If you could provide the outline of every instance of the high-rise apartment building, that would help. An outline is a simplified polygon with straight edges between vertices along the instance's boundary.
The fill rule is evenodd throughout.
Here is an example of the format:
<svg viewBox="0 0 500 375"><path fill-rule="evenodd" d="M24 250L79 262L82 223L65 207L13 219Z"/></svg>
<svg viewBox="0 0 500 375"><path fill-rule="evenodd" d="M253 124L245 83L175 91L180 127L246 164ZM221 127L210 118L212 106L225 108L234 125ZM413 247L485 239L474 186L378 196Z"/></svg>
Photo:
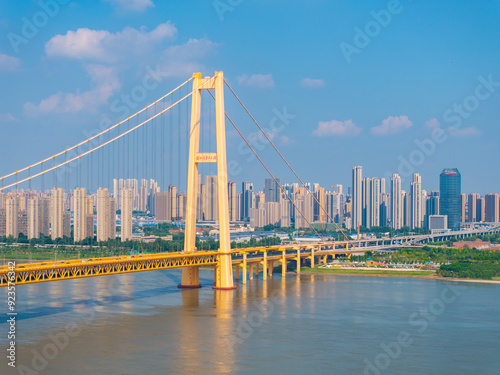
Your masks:
<svg viewBox="0 0 500 375"><path fill-rule="evenodd" d="M460 230L461 216L461 176L457 168L449 168L448 169L444 169L440 175L440 214L448 216L448 227L452 230Z"/></svg>
<svg viewBox="0 0 500 375"><path fill-rule="evenodd" d="M290 227L291 225L290 207L290 203L288 199L286 197L282 196L280 203L280 222L279 226L282 227Z"/></svg>
<svg viewBox="0 0 500 375"><path fill-rule="evenodd" d="M371 218L370 219L370 227L376 226L380 226L380 210L381 200L380 202L381 194L381 179L377 178L372 178L369 186L370 190L370 202L371 206L370 211Z"/></svg>
<svg viewBox="0 0 500 375"><path fill-rule="evenodd" d="M468 210L467 221L470 222L477 222L477 201L479 200L480 196L480 195L476 193L472 193L468 195Z"/></svg>
<svg viewBox="0 0 500 375"><path fill-rule="evenodd" d="M242 182L242 190L241 213L241 221L250 221L252 213L254 206L254 195L253 184L249 182Z"/></svg>
<svg viewBox="0 0 500 375"><path fill-rule="evenodd" d="M403 201L403 208L404 212L403 217L403 226L408 227L412 226L411 225L411 194L406 192L407 191L402 191Z"/></svg>
<svg viewBox="0 0 500 375"><path fill-rule="evenodd" d="M330 223L334 222L340 225L343 221L342 212L343 211L342 207L343 205L342 194L333 192L327 192L326 195L326 210L328 214L327 222Z"/></svg>
<svg viewBox="0 0 500 375"><path fill-rule="evenodd" d="M24 234L22 235L27 236L28 230L28 215L27 210L19 210L18 213L18 230L19 234Z"/></svg>
<svg viewBox="0 0 500 375"><path fill-rule="evenodd" d="M413 173L413 180L410 187L411 201L411 229L422 227L423 222L422 207L422 201L421 176L417 173Z"/></svg>
<svg viewBox="0 0 500 375"><path fill-rule="evenodd" d="M343 194L343 186L340 184L336 184L338 185L333 185L332 187L332 191L339 194Z"/></svg>
<svg viewBox="0 0 500 375"><path fill-rule="evenodd" d="M63 238L64 235L63 230L63 222L64 218L63 213L65 212L64 201L64 193L62 188L58 188L54 187L51 192L50 203L50 218L51 234L51 238L54 240L58 238Z"/></svg>
<svg viewBox="0 0 500 375"><path fill-rule="evenodd" d="M428 195L427 191L422 189L421 192L421 209L422 221L420 227L424 228L428 225L428 221L427 206Z"/></svg>
<svg viewBox="0 0 500 375"><path fill-rule="evenodd" d="M236 182L230 181L228 181L228 200L229 216L229 220L232 221L239 221L240 219L238 216L238 198L236 190L237 190Z"/></svg>
<svg viewBox="0 0 500 375"><path fill-rule="evenodd" d="M121 241L126 241L132 239L132 217L134 205L134 199L135 193L133 188L126 188L121 191Z"/></svg>
<svg viewBox="0 0 500 375"><path fill-rule="evenodd" d="M179 220L178 213L179 215L178 204L177 191L177 187L170 183L169 187L170 207L171 210L170 215L172 221L174 221Z"/></svg>
<svg viewBox="0 0 500 375"><path fill-rule="evenodd" d="M479 222L485 222L486 216L486 206L485 199L484 197L477 199L477 210L476 215L478 223Z"/></svg>
<svg viewBox="0 0 500 375"><path fill-rule="evenodd" d="M34 239L40 238L40 235L49 236L49 226L50 216L49 212L50 210L49 199L42 197L33 197L28 199L28 209L27 213L28 221L28 228L27 233L28 239L36 238Z"/></svg>
<svg viewBox="0 0 500 375"><path fill-rule="evenodd" d="M172 221L171 211L171 203L170 192L157 192L155 199L155 216L156 220L161 221Z"/></svg>
<svg viewBox="0 0 500 375"><path fill-rule="evenodd" d="M204 207L203 216L205 221L218 221L218 196L217 187L218 185L217 180L217 176L205 176L204 196L203 199Z"/></svg>
<svg viewBox="0 0 500 375"><path fill-rule="evenodd" d="M139 211L143 211L143 212L147 211L148 195L149 197L148 186L148 182L146 179L142 179L139 191Z"/></svg>
<svg viewBox="0 0 500 375"><path fill-rule="evenodd" d="M4 208L0 208L0 237L5 237L6 235L6 209Z"/></svg>
<svg viewBox="0 0 500 375"><path fill-rule="evenodd" d="M496 193L494 194L487 194L485 197L485 221L488 222L499 222L500 196L500 195Z"/></svg>
<svg viewBox="0 0 500 375"><path fill-rule="evenodd" d="M439 199L440 195L439 191L431 191L430 195L428 196L427 203L427 214L428 216L433 215L439 215Z"/></svg>
<svg viewBox="0 0 500 375"><path fill-rule="evenodd" d="M110 197L109 194L108 189L99 188L97 194L97 241L100 242L105 241L116 238L116 203L115 199Z"/></svg>
<svg viewBox="0 0 500 375"><path fill-rule="evenodd" d="M352 228L356 228L362 224L363 203L362 194L362 166L354 166L352 173Z"/></svg>
<svg viewBox="0 0 500 375"><path fill-rule="evenodd" d="M401 183L401 179L398 174L394 174L391 178L391 220L392 228L399 229L403 227L404 222L403 217L403 201Z"/></svg>
<svg viewBox="0 0 500 375"><path fill-rule="evenodd" d="M274 179L270 178L266 178L265 181L264 188L265 202L280 202L280 189L279 187L280 179L276 179L276 182Z"/></svg>
<svg viewBox="0 0 500 375"><path fill-rule="evenodd" d="M93 211L93 202L91 197L87 196L85 188L76 188L74 192L73 199L73 207L74 211L73 215L74 221L74 241L79 242L94 236Z"/></svg>
<svg viewBox="0 0 500 375"><path fill-rule="evenodd" d="M466 212L467 202L467 197L465 193L462 193L461 196L461 222L466 222L467 220Z"/></svg>
<svg viewBox="0 0 500 375"><path fill-rule="evenodd" d="M12 236L17 239L19 235L18 220L19 213L18 197L15 195L8 195L5 200L6 208L6 237Z"/></svg>
<svg viewBox="0 0 500 375"><path fill-rule="evenodd" d="M314 194L315 198L313 203L314 211L314 221L315 221L322 223L326 223L327 221L326 208L326 196L325 189L322 187L318 186L315 190Z"/></svg>
<svg viewBox="0 0 500 375"><path fill-rule="evenodd" d="M312 223L313 219L313 199L311 193L307 192L305 188L299 188L295 196L295 203L297 210L295 216L295 228L310 228L308 223Z"/></svg>

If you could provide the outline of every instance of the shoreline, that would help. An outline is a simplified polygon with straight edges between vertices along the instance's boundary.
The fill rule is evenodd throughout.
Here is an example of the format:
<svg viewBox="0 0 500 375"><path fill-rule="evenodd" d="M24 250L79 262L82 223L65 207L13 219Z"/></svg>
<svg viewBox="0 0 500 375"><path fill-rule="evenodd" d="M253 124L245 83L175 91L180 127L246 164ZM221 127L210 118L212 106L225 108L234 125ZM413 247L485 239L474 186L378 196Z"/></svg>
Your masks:
<svg viewBox="0 0 500 375"><path fill-rule="evenodd" d="M377 273L377 270L362 270L358 273L354 272L335 272L340 270L326 269L320 272L302 268L300 274L313 275L330 275L335 276L358 277L356 276L365 277L372 277L395 278L410 278L428 280L450 281L455 282L477 283L494 284L500 284L500 280L471 279L461 278L451 278L439 276L434 272L425 275L421 274L411 274L411 273L420 271L402 271L399 273L389 274L392 272L399 272L397 271L388 271L389 273Z"/></svg>

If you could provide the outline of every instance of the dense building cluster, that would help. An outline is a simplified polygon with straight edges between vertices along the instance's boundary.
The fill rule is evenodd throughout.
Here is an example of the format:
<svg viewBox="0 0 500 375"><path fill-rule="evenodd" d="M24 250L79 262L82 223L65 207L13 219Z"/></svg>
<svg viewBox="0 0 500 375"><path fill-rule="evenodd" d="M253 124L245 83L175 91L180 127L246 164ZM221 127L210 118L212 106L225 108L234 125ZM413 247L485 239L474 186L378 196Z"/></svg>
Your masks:
<svg viewBox="0 0 500 375"><path fill-rule="evenodd" d="M402 190L401 177L397 174L392 175L388 191L385 178L363 177L362 166L354 166L352 176L352 186L345 195L342 185L335 185L328 191L315 182L301 186L297 183L281 184L279 179L265 179L262 190L256 190L251 182L242 182L239 193L236 182L228 181L228 202L230 221L257 227L275 226L280 227L308 228L312 223L329 224L333 223L355 230L360 226L368 228L383 226L399 229L404 227L459 230L462 224L468 222L499 222L500 194L488 194L483 197L475 193L466 195L461 192L461 176L457 169L444 169L440 176L440 190L428 192L422 188L422 180L419 174L414 174L408 191ZM120 227L119 237L123 241L132 239L134 215L149 218L155 222L173 221L182 222L186 216L186 194L177 191L177 186L169 185L167 191L162 191L156 180L114 179L112 193L106 188L100 188L94 193L88 193L85 188L76 188L67 192L57 187L45 192L30 190L18 190L0 194L0 237L18 237L21 233L29 239L49 236L53 239L68 237L77 242L96 236L97 242L117 238L116 227ZM211 223L218 222L217 176L205 176L204 180L199 178L197 193L197 221Z"/></svg>

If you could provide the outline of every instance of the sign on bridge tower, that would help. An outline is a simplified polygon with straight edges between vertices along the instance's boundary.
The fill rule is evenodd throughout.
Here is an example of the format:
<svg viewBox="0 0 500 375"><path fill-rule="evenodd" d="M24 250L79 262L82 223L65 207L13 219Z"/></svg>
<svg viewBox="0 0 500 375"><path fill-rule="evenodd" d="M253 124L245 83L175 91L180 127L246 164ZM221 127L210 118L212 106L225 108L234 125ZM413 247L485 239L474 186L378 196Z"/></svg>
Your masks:
<svg viewBox="0 0 500 375"><path fill-rule="evenodd" d="M224 89L224 79L223 72L215 72L214 77L202 78L201 73L193 73L193 84L188 171L185 237L184 252L195 252L197 199L198 175L198 164L205 162L217 162L217 183L219 230L219 240L220 246L217 266L215 272L215 289L234 289L230 248L229 213L227 181L226 139L225 130ZM216 139L216 153L199 153L200 139L201 90L213 89L215 93ZM199 267L183 267L182 275L181 288L193 288L202 287L199 283Z"/></svg>

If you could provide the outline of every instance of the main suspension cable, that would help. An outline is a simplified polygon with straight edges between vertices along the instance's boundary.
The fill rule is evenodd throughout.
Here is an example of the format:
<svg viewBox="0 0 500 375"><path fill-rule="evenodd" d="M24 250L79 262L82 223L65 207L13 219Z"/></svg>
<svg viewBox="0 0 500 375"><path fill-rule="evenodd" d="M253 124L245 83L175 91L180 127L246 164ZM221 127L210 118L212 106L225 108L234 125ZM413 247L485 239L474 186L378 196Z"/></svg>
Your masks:
<svg viewBox="0 0 500 375"><path fill-rule="evenodd" d="M333 219L324 207L322 206L317 198L310 190L304 182L292 167L283 155L278 149L270 138L244 104L226 80L224 79L225 84L230 90L235 97L263 134L289 168L307 191L312 197L321 209L328 217L332 223L334 223L337 228L342 234L345 240L350 241L349 239L342 229Z"/></svg>
<svg viewBox="0 0 500 375"><path fill-rule="evenodd" d="M197 88L187 94L168 107L133 127L109 140L70 159L68 159L54 167L49 168L42 171L36 174L10 184L6 186L1 188L1 190L4 190L45 174L65 165L69 164L74 161L82 157L92 153L136 130L172 108L204 86L208 84L214 80L214 77L212 77ZM79 144L80 145L85 143L90 142L91 139ZM105 132L101 132L98 136L105 134ZM67 152L69 149L64 152L67 158ZM17 176L18 172L13 173Z"/></svg>
<svg viewBox="0 0 500 375"><path fill-rule="evenodd" d="M323 238L316 230L290 197L289 196L288 191L285 190L272 173L264 162L259 156L232 120L226 112L224 112L226 117L230 122L257 158L275 182L279 187L282 194L284 194L288 200L289 200L297 211L321 240L323 240ZM215 101L215 97L209 89L208 91Z"/></svg>

